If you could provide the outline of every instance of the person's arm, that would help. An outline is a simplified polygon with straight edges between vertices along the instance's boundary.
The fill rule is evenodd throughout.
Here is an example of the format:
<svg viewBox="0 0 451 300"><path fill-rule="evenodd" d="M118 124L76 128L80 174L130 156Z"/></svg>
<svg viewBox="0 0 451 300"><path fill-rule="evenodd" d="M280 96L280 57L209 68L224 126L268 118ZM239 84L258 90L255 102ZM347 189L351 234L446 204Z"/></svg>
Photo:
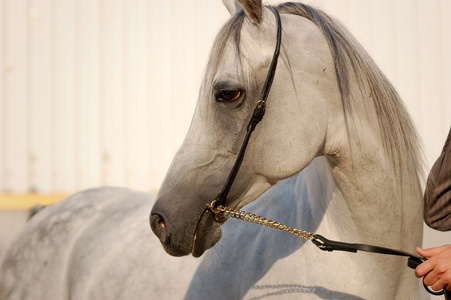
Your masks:
<svg viewBox="0 0 451 300"><path fill-rule="evenodd" d="M448 147L450 140L451 132L451 128L441 154L433 166L427 180L425 193L424 196L424 217L426 224L433 228L444 231L447 230L451 230L451 147Z"/></svg>

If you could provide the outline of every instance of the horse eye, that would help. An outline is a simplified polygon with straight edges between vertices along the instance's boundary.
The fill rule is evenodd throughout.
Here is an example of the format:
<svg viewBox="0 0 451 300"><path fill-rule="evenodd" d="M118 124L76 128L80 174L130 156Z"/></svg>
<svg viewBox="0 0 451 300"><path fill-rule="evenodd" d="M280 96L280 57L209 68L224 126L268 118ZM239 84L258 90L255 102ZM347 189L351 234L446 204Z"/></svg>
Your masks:
<svg viewBox="0 0 451 300"><path fill-rule="evenodd" d="M241 93L239 90L220 90L218 94L216 96L216 100L222 102L226 101L227 102L232 102L236 100L240 97Z"/></svg>

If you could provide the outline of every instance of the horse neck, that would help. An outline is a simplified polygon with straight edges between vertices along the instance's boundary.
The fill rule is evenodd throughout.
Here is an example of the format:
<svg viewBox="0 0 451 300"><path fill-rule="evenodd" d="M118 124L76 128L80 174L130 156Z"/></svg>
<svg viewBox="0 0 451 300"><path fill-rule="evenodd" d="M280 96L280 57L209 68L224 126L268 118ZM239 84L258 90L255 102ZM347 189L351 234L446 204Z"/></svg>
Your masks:
<svg viewBox="0 0 451 300"><path fill-rule="evenodd" d="M369 106L357 108L361 110L358 118L348 125L348 140L342 144L337 157L326 155L330 175L334 183L334 189L327 204L327 209L324 214L329 226L339 228L339 235L346 239L355 240L357 235L359 241L366 241L394 247L402 247L408 229L413 228L420 232L419 224L421 224L421 191L417 174L413 168L404 162L396 168L390 161L384 147L383 140L375 112Z"/></svg>

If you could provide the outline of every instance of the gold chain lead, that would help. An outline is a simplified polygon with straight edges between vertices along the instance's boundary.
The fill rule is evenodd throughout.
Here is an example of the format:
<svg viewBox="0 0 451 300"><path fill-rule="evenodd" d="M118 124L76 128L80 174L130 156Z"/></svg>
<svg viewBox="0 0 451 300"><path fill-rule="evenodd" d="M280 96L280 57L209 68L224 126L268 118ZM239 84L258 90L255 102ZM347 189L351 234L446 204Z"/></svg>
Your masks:
<svg viewBox="0 0 451 300"><path fill-rule="evenodd" d="M243 211L230 208L220 205L214 207L214 200L207 208L212 211L212 213L216 214L220 222L223 223L225 222L224 214L230 214L230 217L241 220L265 226L285 231L305 239L308 240L313 240L314 238L313 234L309 232L290 227L281 223L259 216L255 214Z"/></svg>

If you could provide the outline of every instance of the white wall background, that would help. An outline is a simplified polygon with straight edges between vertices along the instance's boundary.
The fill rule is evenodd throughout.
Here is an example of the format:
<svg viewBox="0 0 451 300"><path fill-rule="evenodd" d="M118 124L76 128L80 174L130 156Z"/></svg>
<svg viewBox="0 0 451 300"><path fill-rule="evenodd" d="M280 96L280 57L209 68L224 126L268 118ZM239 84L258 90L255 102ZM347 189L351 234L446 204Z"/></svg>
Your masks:
<svg viewBox="0 0 451 300"><path fill-rule="evenodd" d="M69 192L101 185L120 185L145 190L156 190L189 125L203 68L211 42L218 27L227 17L226 10L212 0L197 1L193 4L186 1L92 0L1 0L0 31L1 58L0 151L0 192Z"/></svg>
<svg viewBox="0 0 451 300"><path fill-rule="evenodd" d="M157 191L164 175L189 126L208 53L216 33L229 16L221 1L215 0L0 0L0 192L72 192L99 185L119 185L146 191ZM406 103L424 142L426 158L429 169L442 149L451 121L451 0L307 0L306 3L322 8L340 19L364 45L392 81ZM282 1L268 1L273 5Z"/></svg>
<svg viewBox="0 0 451 300"><path fill-rule="evenodd" d="M2 61L0 76L0 192L71 192L98 185L119 185L144 190L157 190L174 154L182 141L190 122L208 53L216 32L228 17L228 13L220 0L178 1L174 0L0 0L0 56ZM309 4L321 7L341 19L365 46L393 82L405 100L423 138L429 167L439 153L451 122L451 0L376 0L372 1L350 0L309 0Z"/></svg>

